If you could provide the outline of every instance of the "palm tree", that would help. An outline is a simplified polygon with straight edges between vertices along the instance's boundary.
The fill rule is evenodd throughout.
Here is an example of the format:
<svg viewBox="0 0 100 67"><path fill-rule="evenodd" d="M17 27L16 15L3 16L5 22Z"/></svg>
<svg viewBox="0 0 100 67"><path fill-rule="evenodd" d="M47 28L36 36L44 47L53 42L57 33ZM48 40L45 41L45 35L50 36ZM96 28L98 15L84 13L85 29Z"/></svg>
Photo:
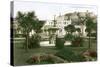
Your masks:
<svg viewBox="0 0 100 67"><path fill-rule="evenodd" d="M26 41L26 46L25 44L26 50L28 49L29 41L29 31L30 33L33 28L37 33L38 31L36 30L39 30L41 26L38 19L36 17L34 12L23 13L19 11L16 17L16 19L19 24L19 26L23 28L23 34L25 35Z"/></svg>

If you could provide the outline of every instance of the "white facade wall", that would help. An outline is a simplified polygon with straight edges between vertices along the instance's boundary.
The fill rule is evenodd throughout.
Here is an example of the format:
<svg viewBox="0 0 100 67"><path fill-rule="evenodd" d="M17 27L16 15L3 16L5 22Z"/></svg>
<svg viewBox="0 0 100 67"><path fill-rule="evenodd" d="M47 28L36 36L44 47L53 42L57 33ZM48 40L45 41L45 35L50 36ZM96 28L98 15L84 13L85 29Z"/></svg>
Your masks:
<svg viewBox="0 0 100 67"><path fill-rule="evenodd" d="M72 21L77 22L78 22L79 18L77 15L77 13L80 13L78 14L82 17L86 17L86 14L90 15L94 20L95 23L96 21L96 15L90 12L75 12L74 13L70 13L65 15L62 15L55 17L56 23L56 27L60 29L57 31L58 36L62 36L66 34L66 30L65 32L64 27L70 25L68 24L72 24ZM80 25L82 24L77 25L76 23L75 27L78 28L82 29L81 30L82 36L86 36L88 34L85 32L86 26L87 25ZM43 29L53 27L54 23L52 20L47 20L46 24L43 26L45 28Z"/></svg>
<svg viewBox="0 0 100 67"><path fill-rule="evenodd" d="M65 32L64 27L69 25L70 23L71 25L71 19L67 20L69 18L67 16L63 15L62 16L58 16L56 19L57 24L55 25L59 28L58 32L58 36L62 36L66 34L66 30Z"/></svg>
<svg viewBox="0 0 100 67"><path fill-rule="evenodd" d="M59 29L56 34L59 36L62 36L66 34L66 30L65 32L64 27L70 24L71 24L71 19L69 20L65 20L69 17L63 15L61 16L59 16L55 18L56 22L56 27L59 28ZM52 20L47 20L45 24L42 29L49 29L47 28L53 27L54 23Z"/></svg>

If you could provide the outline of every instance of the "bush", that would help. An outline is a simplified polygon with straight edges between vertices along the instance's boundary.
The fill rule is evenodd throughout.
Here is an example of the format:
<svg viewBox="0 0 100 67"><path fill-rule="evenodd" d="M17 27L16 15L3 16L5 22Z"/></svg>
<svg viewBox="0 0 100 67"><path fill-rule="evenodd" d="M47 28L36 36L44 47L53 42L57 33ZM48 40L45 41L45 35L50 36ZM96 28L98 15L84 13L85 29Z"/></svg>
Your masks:
<svg viewBox="0 0 100 67"><path fill-rule="evenodd" d="M83 52L83 56L88 56L93 57L97 57L97 52L92 50L85 50L87 51Z"/></svg>
<svg viewBox="0 0 100 67"><path fill-rule="evenodd" d="M85 51L81 54L85 57L86 62L87 61L96 61L97 59L97 52L93 50L89 49Z"/></svg>
<svg viewBox="0 0 100 67"><path fill-rule="evenodd" d="M82 48L83 44L84 41L82 37L78 37L74 38L74 40L72 41L72 45L70 46L79 47L81 46Z"/></svg>
<svg viewBox="0 0 100 67"><path fill-rule="evenodd" d="M51 64L56 63L62 63L67 62L65 60L61 59L61 58L56 56L52 54L37 54L39 55L35 55L30 57L29 58L26 62L30 64L50 64L53 63Z"/></svg>
<svg viewBox="0 0 100 67"><path fill-rule="evenodd" d="M38 35L36 34L32 36L29 40L29 46L27 47L32 48L36 48L40 47L40 41L41 37Z"/></svg>
<svg viewBox="0 0 100 67"><path fill-rule="evenodd" d="M64 38L65 40L72 41L74 38L75 37L71 34L66 34Z"/></svg>
<svg viewBox="0 0 100 67"><path fill-rule="evenodd" d="M58 56L70 62L76 62L85 61L85 58L81 55L80 54L76 54L71 50L69 49L65 49L65 48L61 50L57 53L55 54Z"/></svg>
<svg viewBox="0 0 100 67"><path fill-rule="evenodd" d="M97 33L91 33L90 35L91 37L95 37L95 41L97 38ZM89 34L86 35L89 36Z"/></svg>
<svg viewBox="0 0 100 67"><path fill-rule="evenodd" d="M90 37L91 36L92 37L97 37L97 33L91 33ZM87 36L89 36L89 35L88 33Z"/></svg>
<svg viewBox="0 0 100 67"><path fill-rule="evenodd" d="M49 57L45 55L40 55L42 56L38 55L37 56L33 56L29 58L26 62L29 64L46 64L55 63L50 59L49 58Z"/></svg>
<svg viewBox="0 0 100 67"><path fill-rule="evenodd" d="M63 38L56 38L56 42L55 46L59 49L63 48L64 46L64 42L65 42Z"/></svg>

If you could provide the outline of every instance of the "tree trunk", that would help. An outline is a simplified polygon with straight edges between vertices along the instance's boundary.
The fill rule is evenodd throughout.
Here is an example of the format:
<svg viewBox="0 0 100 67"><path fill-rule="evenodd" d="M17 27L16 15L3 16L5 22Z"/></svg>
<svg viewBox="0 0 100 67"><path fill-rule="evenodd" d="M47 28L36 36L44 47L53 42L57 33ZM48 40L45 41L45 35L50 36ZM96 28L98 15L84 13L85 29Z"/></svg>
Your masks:
<svg viewBox="0 0 100 67"><path fill-rule="evenodd" d="M84 36L84 30L83 32L84 27L82 23L82 36Z"/></svg>
<svg viewBox="0 0 100 67"><path fill-rule="evenodd" d="M91 46L91 38L90 37L91 33L89 31L89 45L88 47L90 50Z"/></svg>
<svg viewBox="0 0 100 67"><path fill-rule="evenodd" d="M29 36L27 32L26 35L26 41L25 50L28 51L29 40Z"/></svg>

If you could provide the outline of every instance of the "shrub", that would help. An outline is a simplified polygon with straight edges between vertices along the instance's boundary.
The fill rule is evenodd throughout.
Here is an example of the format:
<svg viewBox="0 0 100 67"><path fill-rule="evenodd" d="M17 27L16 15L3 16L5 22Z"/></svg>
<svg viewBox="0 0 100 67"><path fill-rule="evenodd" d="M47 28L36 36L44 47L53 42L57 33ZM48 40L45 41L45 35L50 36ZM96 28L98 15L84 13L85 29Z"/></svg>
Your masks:
<svg viewBox="0 0 100 67"><path fill-rule="evenodd" d="M70 62L76 62L85 61L83 56L79 54L75 54L72 50L68 49L65 49L65 48L61 50L57 53L55 54L58 56Z"/></svg>
<svg viewBox="0 0 100 67"><path fill-rule="evenodd" d="M36 34L32 36L29 40L29 46L27 47L32 48L36 48L40 47L40 39L41 39L39 35Z"/></svg>
<svg viewBox="0 0 100 67"><path fill-rule="evenodd" d="M86 61L96 61L97 59L97 52L89 49L85 51L81 54L84 56Z"/></svg>
<svg viewBox="0 0 100 67"><path fill-rule="evenodd" d="M65 60L61 59L61 58L56 56L52 54L38 54L40 55L36 55L29 57L29 58L26 62L30 64L48 64L53 63L51 64L56 63L62 63L67 62Z"/></svg>
<svg viewBox="0 0 100 67"><path fill-rule="evenodd" d="M56 42L55 46L59 49L63 48L64 46L64 42L65 42L63 38L56 38Z"/></svg>
<svg viewBox="0 0 100 67"><path fill-rule="evenodd" d="M71 34L66 34L64 38L66 40L70 41L74 40L74 36Z"/></svg>
<svg viewBox="0 0 100 67"><path fill-rule="evenodd" d="M97 38L97 33L91 33L90 35L91 37L95 37L95 41ZM89 36L89 34L86 35Z"/></svg>
<svg viewBox="0 0 100 67"><path fill-rule="evenodd" d="M55 63L64 63L69 61L66 61L63 59L59 57L52 54L48 54L49 59Z"/></svg>
<svg viewBox="0 0 100 67"><path fill-rule="evenodd" d="M87 51L83 52L83 56L86 56L97 57L97 52L92 50L85 50Z"/></svg>
<svg viewBox="0 0 100 67"><path fill-rule="evenodd" d="M82 37L78 37L74 38L74 40L72 41L72 45L70 45L76 47L83 46L83 43L84 41Z"/></svg>
<svg viewBox="0 0 100 67"><path fill-rule="evenodd" d="M44 54L43 55L41 54L36 55L38 54L34 55L30 57L29 58L26 62L30 64L44 64L53 63L51 60L50 61L48 55Z"/></svg>
<svg viewBox="0 0 100 67"><path fill-rule="evenodd" d="M97 37L97 33L91 33L90 36L93 37ZM89 34L86 35L89 36Z"/></svg>

